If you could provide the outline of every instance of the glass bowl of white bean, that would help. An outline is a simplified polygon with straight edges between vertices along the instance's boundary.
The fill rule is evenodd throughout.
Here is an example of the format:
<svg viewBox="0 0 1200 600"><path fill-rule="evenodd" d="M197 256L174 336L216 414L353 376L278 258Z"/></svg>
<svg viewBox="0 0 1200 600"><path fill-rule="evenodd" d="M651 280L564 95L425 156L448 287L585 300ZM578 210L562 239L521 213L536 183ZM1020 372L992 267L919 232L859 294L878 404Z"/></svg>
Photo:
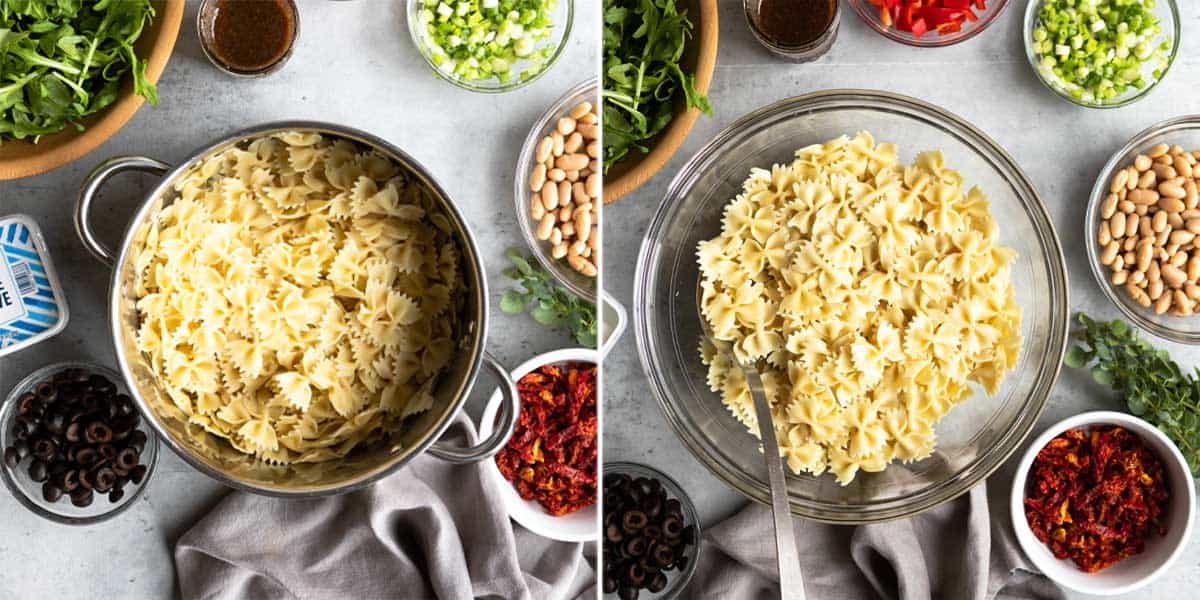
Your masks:
<svg viewBox="0 0 1200 600"><path fill-rule="evenodd" d="M1092 189L1084 222L1084 235L1091 269L1101 289L1128 321L1159 337L1184 344L1200 344L1200 152L1200 114L1165 120L1139 133L1109 159Z"/></svg>
<svg viewBox="0 0 1200 600"><path fill-rule="evenodd" d="M596 301L596 279L600 245L597 233L599 218L601 175L599 162L599 89L597 80L593 79L579 84L567 92L539 117L525 140L518 158L514 185L515 208L522 233L538 262L571 292L587 300Z"/></svg>

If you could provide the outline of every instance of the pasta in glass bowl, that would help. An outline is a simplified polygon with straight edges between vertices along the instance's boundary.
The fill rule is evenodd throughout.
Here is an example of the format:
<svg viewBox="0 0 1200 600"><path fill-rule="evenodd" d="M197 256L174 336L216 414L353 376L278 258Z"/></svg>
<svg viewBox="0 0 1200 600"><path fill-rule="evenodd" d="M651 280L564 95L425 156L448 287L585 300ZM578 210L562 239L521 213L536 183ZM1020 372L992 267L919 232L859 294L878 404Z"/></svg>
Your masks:
<svg viewBox="0 0 1200 600"><path fill-rule="evenodd" d="M792 162L797 149L868 130L878 142L898 142L896 160L906 165L919 161L922 151L941 150L946 166L961 172L964 189L977 185L986 196L997 227L997 245L1015 250L1010 266L1016 304L1021 310L1019 351L1008 372L990 395L976 382L961 391L963 398L935 424L936 442L929 457L921 454L861 471L841 484L831 475L788 475L791 510L799 516L835 523L865 523L910 516L956 497L990 474L1016 449L1037 420L1059 371L1067 333L1067 295L1065 265L1057 235L1032 185L1004 150L965 121L925 102L880 91L832 90L785 100L741 118L701 149L678 173L649 227L642 246L635 279L634 322L642 364L669 422L689 450L715 475L744 496L766 503L770 494L758 444L718 394L710 391L709 372L697 350L704 335L696 303L697 280L702 275L697 252L703 242L721 235L726 206L739 195L752 169Z"/></svg>

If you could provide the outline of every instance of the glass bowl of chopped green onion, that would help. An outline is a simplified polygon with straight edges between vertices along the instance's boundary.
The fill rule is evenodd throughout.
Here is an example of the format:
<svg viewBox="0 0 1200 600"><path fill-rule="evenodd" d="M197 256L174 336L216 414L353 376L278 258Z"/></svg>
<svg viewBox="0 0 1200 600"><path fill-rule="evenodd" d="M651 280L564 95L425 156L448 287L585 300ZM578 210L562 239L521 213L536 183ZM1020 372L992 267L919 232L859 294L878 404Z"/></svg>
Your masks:
<svg viewBox="0 0 1200 600"><path fill-rule="evenodd" d="M1091 108L1115 108L1127 105L1144 97L1165 77L1175 58L1180 44L1180 16L1175 0L1035 0L1028 3L1024 21L1024 36L1027 58L1040 81L1060 96L1078 105Z"/></svg>
<svg viewBox="0 0 1200 600"><path fill-rule="evenodd" d="M462 88L481 93L500 93L514 90L533 82L548 70L560 57L570 36L574 15L574 0L407 0L407 18L410 35L425 60L438 76Z"/></svg>

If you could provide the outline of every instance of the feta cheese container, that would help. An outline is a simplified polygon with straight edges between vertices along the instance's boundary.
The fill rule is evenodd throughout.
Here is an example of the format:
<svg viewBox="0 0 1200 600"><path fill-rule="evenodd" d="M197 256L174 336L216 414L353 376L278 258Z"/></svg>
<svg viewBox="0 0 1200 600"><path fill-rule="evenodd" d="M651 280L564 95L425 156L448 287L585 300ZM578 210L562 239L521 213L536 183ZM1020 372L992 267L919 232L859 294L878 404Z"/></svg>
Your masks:
<svg viewBox="0 0 1200 600"><path fill-rule="evenodd" d="M59 281L50 259L43 236L34 221L25 215L12 215L0 218L0 356L8 355L54 336L66 327L68 320L67 304Z"/></svg>

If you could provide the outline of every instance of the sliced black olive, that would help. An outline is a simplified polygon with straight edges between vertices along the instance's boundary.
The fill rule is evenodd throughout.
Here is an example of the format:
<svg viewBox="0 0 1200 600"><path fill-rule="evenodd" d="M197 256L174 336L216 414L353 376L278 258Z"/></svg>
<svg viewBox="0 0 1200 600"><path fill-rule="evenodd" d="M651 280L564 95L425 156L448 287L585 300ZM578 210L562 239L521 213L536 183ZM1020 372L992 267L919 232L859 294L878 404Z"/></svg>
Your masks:
<svg viewBox="0 0 1200 600"><path fill-rule="evenodd" d="M111 468L105 467L98 470L94 477L94 486L95 490L102 493L107 492L112 488L116 481L116 475Z"/></svg>
<svg viewBox="0 0 1200 600"><path fill-rule="evenodd" d="M139 454L134 448L125 448L118 453L115 461L118 468L128 471L137 466L139 461Z"/></svg>
<svg viewBox="0 0 1200 600"><path fill-rule="evenodd" d="M645 571L636 563L630 563L623 574L626 582L636 587L640 587L644 583L646 575Z"/></svg>
<svg viewBox="0 0 1200 600"><path fill-rule="evenodd" d="M54 434L59 434L63 433L67 424L67 420L63 412L56 408L52 408L43 415L43 424L46 430Z"/></svg>
<svg viewBox="0 0 1200 600"><path fill-rule="evenodd" d="M682 533L684 527L681 519L672 515L663 519L661 527L664 537L671 539L678 539Z"/></svg>
<svg viewBox="0 0 1200 600"><path fill-rule="evenodd" d="M622 528L627 532L635 532L640 530L645 527L648 521L645 513L639 510L632 510L624 513L622 517Z"/></svg>
<svg viewBox="0 0 1200 600"><path fill-rule="evenodd" d="M58 454L58 446L51 438L39 437L34 442L32 446L34 456L43 461L49 462L55 459Z"/></svg>
<svg viewBox="0 0 1200 600"><path fill-rule="evenodd" d="M146 465L139 465L131 470L129 474L130 481L135 484L141 484L148 470Z"/></svg>
<svg viewBox="0 0 1200 600"><path fill-rule="evenodd" d="M35 482L41 483L47 480L48 476L48 469L46 463L40 460L35 458L31 463L28 469L29 477Z"/></svg>
<svg viewBox="0 0 1200 600"><path fill-rule="evenodd" d="M666 568L674 562L676 558L676 552L672 547L666 544L656 544L652 551L652 557L655 563L662 568Z"/></svg>
<svg viewBox="0 0 1200 600"><path fill-rule="evenodd" d="M40 406L37 396L31 393L26 393L19 397L16 406L19 415L33 415L38 407Z"/></svg>
<svg viewBox="0 0 1200 600"><path fill-rule="evenodd" d="M626 556L631 557L640 557L646 552L646 538L639 536L634 536L627 539L624 543L623 548Z"/></svg>
<svg viewBox="0 0 1200 600"><path fill-rule="evenodd" d="M672 498L667 500L664 514L678 516L682 521L682 509L680 501L678 499Z"/></svg>
<svg viewBox="0 0 1200 600"><path fill-rule="evenodd" d="M85 466L93 464L97 460L99 459L99 455L96 450L90 447L85 447L78 449L75 453L75 462Z"/></svg>
<svg viewBox="0 0 1200 600"><path fill-rule="evenodd" d="M68 442L75 443L80 442L82 438L83 428L82 423L74 422L68 425L65 431L65 437Z"/></svg>
<svg viewBox="0 0 1200 600"><path fill-rule="evenodd" d="M619 543L624 539L624 535L620 527L615 525L606 526L606 541L614 543Z"/></svg>
<svg viewBox="0 0 1200 600"><path fill-rule="evenodd" d="M147 441L147 435L142 430L135 430L129 435L128 442L129 447L135 448L139 453L142 452Z"/></svg>
<svg viewBox="0 0 1200 600"><path fill-rule="evenodd" d="M668 581L665 573L660 572L654 574L647 583L646 590L652 593L658 593L662 591L666 588Z"/></svg>
<svg viewBox="0 0 1200 600"><path fill-rule="evenodd" d="M642 535L651 540L659 540L662 536L662 529L657 525L650 524L643 528Z"/></svg>
<svg viewBox="0 0 1200 600"><path fill-rule="evenodd" d="M51 503L57 502L63 496L63 491L60 486L53 482L47 481L42 485L42 492L44 500Z"/></svg>
<svg viewBox="0 0 1200 600"><path fill-rule="evenodd" d="M73 469L65 472L62 476L63 489L68 493L73 491L78 488L80 484L79 479L79 471Z"/></svg>
<svg viewBox="0 0 1200 600"><path fill-rule="evenodd" d="M93 501L94 495L92 489L84 488L78 488L70 493L71 502L74 506L81 507L89 506Z"/></svg>
<svg viewBox="0 0 1200 600"><path fill-rule="evenodd" d="M602 581L602 587L603 593L608 594L616 592L618 588L618 586L616 578L606 573Z"/></svg>
<svg viewBox="0 0 1200 600"><path fill-rule="evenodd" d="M34 394L44 402L52 402L55 398L57 394L57 388L52 382L41 382L34 387Z"/></svg>

